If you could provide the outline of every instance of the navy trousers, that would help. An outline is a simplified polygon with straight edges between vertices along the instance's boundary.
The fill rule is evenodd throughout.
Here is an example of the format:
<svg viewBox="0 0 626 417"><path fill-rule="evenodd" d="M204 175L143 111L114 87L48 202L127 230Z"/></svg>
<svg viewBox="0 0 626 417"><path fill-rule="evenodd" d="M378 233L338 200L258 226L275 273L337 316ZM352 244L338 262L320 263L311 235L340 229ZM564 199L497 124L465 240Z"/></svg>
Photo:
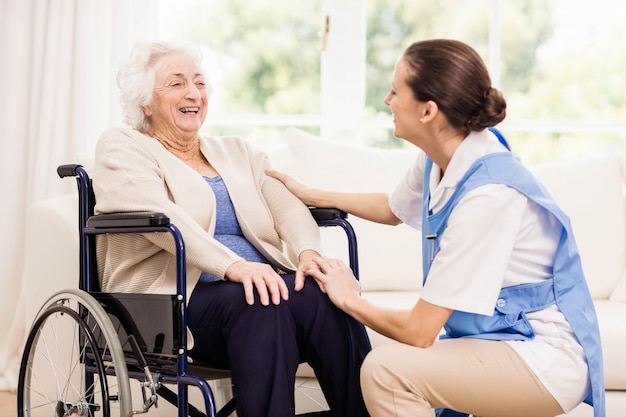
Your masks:
<svg viewBox="0 0 626 417"><path fill-rule="evenodd" d="M290 292L288 301L275 305L263 306L256 295L254 306L245 303L242 284L225 281L198 283L193 292L188 307L188 325L194 337L194 346L190 353L191 357L215 367L231 369L238 405L237 412L239 417L293 417L295 412L294 389L296 368L300 362L308 362L314 370L331 411L330 415L337 417L353 417L368 416L361 394L359 376L361 364L371 348L364 326L335 307L313 279L307 279L304 288L298 292L294 292L294 275L283 275Z"/></svg>

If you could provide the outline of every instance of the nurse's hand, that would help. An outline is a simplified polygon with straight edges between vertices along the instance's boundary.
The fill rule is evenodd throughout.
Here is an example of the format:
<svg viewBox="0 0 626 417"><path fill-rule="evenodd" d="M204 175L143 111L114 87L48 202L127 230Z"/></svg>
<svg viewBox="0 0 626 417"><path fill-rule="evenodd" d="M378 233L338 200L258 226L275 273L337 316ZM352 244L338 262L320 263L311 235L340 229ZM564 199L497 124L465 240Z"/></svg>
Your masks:
<svg viewBox="0 0 626 417"><path fill-rule="evenodd" d="M321 257L316 257L311 260L318 266L306 271L307 275L312 276L318 283L322 291L328 294L331 301L339 308L345 311L347 305L351 299L360 298L360 285L349 266L340 260Z"/></svg>
<svg viewBox="0 0 626 417"><path fill-rule="evenodd" d="M242 284L246 301L249 305L254 304L254 288L258 292L261 304L267 306L271 302L275 305L280 304L281 300L288 300L289 294L288 288L280 275L276 273L270 265L262 263L243 261L237 261L228 268L225 275L228 280Z"/></svg>
<svg viewBox="0 0 626 417"><path fill-rule="evenodd" d="M304 204L309 205L315 205L311 197L312 189L296 180L291 176L285 173L279 171L273 170L268 170L264 173L269 176L277 179L282 182L289 191L301 200Z"/></svg>

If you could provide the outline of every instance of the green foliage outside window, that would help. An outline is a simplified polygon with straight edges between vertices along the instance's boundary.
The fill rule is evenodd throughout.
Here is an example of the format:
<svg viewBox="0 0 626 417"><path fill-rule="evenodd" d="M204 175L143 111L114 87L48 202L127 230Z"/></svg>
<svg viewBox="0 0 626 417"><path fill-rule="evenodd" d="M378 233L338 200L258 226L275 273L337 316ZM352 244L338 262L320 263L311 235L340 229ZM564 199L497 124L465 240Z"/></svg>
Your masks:
<svg viewBox="0 0 626 417"><path fill-rule="evenodd" d="M533 162L571 154L588 153L590 148L599 149L610 143L624 149L626 110L626 29L616 14L621 10L621 0L597 0L592 6L582 0L500 0L500 53L495 75L490 48L493 0L364 0L366 4L366 104L362 116L388 118L390 113L383 100L389 89L393 68L400 53L413 41L437 37L456 38L471 44L485 60L508 101L508 115L503 127L515 148ZM211 111L218 114L319 115L322 11L320 0L193 0L172 19L179 36L205 45L214 69L216 92ZM365 132L364 142L377 147L401 147L404 143L394 138L389 126L372 128ZM279 135L280 127L253 128L248 126L240 128L242 134ZM576 127L587 122L605 126L618 125L615 129L581 130ZM232 132L231 126L225 126L226 132Z"/></svg>
<svg viewBox="0 0 626 417"><path fill-rule="evenodd" d="M220 99L220 111L235 113L289 114L319 114L320 64L320 40L319 33L321 21L318 1L273 0L269 2L245 0L212 0L193 2L177 18L177 31L183 38L206 46L211 67L216 69L209 75L221 77L214 83Z"/></svg>

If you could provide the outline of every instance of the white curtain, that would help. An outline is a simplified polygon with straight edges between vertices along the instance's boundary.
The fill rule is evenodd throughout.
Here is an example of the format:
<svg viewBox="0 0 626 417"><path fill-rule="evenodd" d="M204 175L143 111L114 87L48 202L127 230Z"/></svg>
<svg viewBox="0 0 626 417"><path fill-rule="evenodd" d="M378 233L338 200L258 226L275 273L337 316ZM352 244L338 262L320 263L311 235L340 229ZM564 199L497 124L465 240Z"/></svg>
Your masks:
<svg viewBox="0 0 626 417"><path fill-rule="evenodd" d="M22 252L26 209L36 201L76 190L71 181L61 181L56 174L58 164L74 162L83 155L91 155L97 137L108 126L120 123L118 100L114 80L116 69L135 40L156 38L158 29L157 2L152 0L0 0L0 199L0 228L2 243L0 254L0 390L16 389L21 352L26 332L23 304L26 294L22 293L21 277L23 266Z"/></svg>

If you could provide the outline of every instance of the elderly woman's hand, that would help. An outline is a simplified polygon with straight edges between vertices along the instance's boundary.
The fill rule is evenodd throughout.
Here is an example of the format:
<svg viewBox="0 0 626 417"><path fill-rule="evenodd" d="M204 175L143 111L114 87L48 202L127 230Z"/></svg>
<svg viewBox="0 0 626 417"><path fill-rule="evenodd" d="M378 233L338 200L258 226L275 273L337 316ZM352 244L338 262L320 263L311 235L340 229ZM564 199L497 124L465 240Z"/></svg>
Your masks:
<svg viewBox="0 0 626 417"><path fill-rule="evenodd" d="M270 301L276 306L281 302L281 298L287 301L289 294L288 289L282 277L273 270L271 266L267 264L244 261L239 261L232 264L227 270L225 275L227 279L233 282L238 282L243 285L246 302L250 305L254 304L254 289L256 288L260 298L260 302L265 306L269 305Z"/></svg>
<svg viewBox="0 0 626 417"><path fill-rule="evenodd" d="M299 256L299 261L296 273L295 281L295 285L294 287L295 291L299 291L303 288L307 274L306 270L307 271L314 269L318 269L318 265L312 259L321 255L313 250L304 250Z"/></svg>

